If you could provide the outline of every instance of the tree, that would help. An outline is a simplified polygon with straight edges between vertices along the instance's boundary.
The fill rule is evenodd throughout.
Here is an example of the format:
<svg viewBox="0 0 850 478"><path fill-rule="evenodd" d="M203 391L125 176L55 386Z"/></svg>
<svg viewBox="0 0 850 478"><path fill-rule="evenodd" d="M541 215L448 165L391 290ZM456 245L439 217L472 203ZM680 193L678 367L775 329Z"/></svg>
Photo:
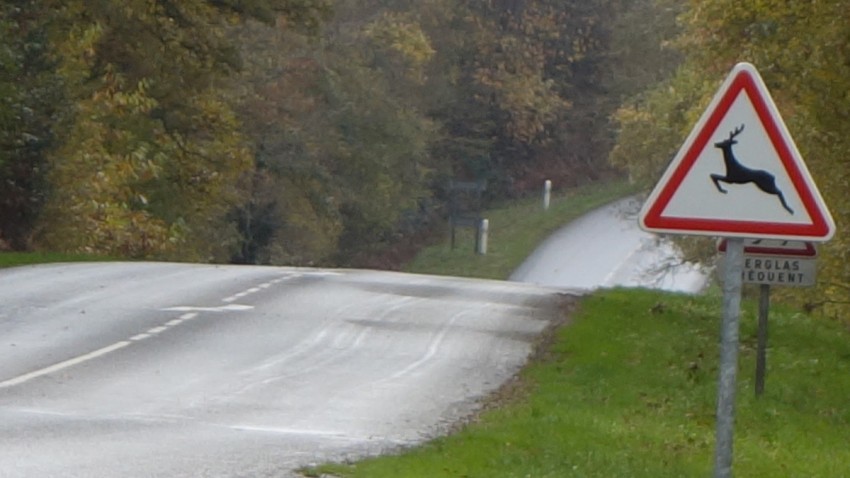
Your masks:
<svg viewBox="0 0 850 478"><path fill-rule="evenodd" d="M545 176L569 185L597 176L608 167L604 159L610 146L608 118L616 103L604 100L608 95L604 77L609 30L606 21L616 10L616 2L512 1L488 2L467 0L458 2L444 22L429 25L429 36L435 39L435 64L450 75L451 94L433 109L434 116L444 127L445 136L438 145L438 152L451 158L457 176L488 179L491 185L490 194L514 194L537 189Z"/></svg>
<svg viewBox="0 0 850 478"><path fill-rule="evenodd" d="M61 147L50 158L51 193L42 216L40 240L43 247L138 257L156 256L200 260L226 260L238 243L237 229L227 219L232 206L244 200L235 185L251 165L251 154L231 106L232 98L226 78L239 68L240 60L236 47L227 39L229 25L250 15L268 19L280 14L289 21L311 24L321 14L324 3L305 1L265 1L243 2L190 0L182 2L139 0L127 2L54 2L59 20L51 34L61 64L59 71L77 108L73 124Z"/></svg>
<svg viewBox="0 0 850 478"><path fill-rule="evenodd" d="M359 254L386 243L396 233L403 213L416 209L418 201L427 196L426 183L429 138L433 129L408 98L415 98L406 87L422 88L418 76L429 56L427 40L404 16L385 13L364 14L355 2L341 4L320 42L284 28L271 28L255 24L243 30L241 44L253 52L243 74L243 84L250 85L243 96L240 111L245 133L255 146L252 179L246 185L251 199L236 211L243 243L234 260L298 264L351 264Z"/></svg>
<svg viewBox="0 0 850 478"><path fill-rule="evenodd" d="M46 191L44 176L46 168L44 154L55 142L56 134L68 105L64 97L61 79L56 75L45 30L52 19L52 11L36 1L17 1L0 4L0 182L3 186L0 190L0 242L19 251L29 247L32 228L41 209Z"/></svg>

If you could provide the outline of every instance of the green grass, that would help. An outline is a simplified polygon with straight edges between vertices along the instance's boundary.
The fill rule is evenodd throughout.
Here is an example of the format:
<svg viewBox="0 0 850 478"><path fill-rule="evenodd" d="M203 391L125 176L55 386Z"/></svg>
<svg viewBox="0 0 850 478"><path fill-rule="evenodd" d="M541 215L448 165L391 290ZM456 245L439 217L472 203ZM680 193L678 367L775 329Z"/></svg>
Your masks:
<svg viewBox="0 0 850 478"><path fill-rule="evenodd" d="M0 268L44 263L71 262L106 261L111 259L97 256L47 252L2 252L0 255Z"/></svg>
<svg viewBox="0 0 850 478"><path fill-rule="evenodd" d="M435 440L399 455L370 459L350 465L328 465L307 471L314 476L327 473L349 478L462 477L470 478L617 477L710 477L714 450L714 410L716 401L720 296L693 297L641 290L602 291L584 299L571 325L562 328L544 358L528 366L521 376L523 396L502 407L484 413L476 423L451 436ZM781 308L772 309L766 392L759 400L754 397L753 383L756 325L754 305L746 301L742 316L741 345L735 437L734 471L737 477L850 477L850 332L843 326Z"/></svg>
<svg viewBox="0 0 850 478"><path fill-rule="evenodd" d="M486 255L474 254L474 234L471 228L457 228L456 248L452 249L448 237L444 243L424 249L405 270L409 272L480 278L506 279L536 247L550 234L572 220L591 210L633 193L635 189L624 181L605 184L592 184L557 197L553 197L548 211L543 211L540 198L528 199L486 212L484 216L489 220L489 231L488 251Z"/></svg>

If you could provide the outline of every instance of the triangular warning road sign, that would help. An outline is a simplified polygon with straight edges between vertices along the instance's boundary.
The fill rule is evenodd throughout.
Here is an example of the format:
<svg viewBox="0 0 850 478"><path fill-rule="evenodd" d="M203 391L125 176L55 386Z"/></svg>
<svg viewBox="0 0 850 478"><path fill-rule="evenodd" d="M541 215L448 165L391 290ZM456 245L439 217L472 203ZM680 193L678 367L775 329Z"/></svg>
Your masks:
<svg viewBox="0 0 850 478"><path fill-rule="evenodd" d="M755 66L740 62L731 72L669 166L644 205L639 217L641 228L654 232L732 237L824 241L831 239L836 226Z"/></svg>

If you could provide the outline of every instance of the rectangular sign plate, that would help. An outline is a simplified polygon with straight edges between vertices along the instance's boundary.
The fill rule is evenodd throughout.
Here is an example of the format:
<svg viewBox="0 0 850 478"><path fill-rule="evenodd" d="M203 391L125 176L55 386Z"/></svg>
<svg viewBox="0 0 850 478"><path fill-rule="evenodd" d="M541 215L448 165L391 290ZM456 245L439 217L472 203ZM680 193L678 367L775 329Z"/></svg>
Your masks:
<svg viewBox="0 0 850 478"><path fill-rule="evenodd" d="M743 279L744 283L752 283L785 286L814 286L816 277L816 260L804 258L760 256L749 256L745 254Z"/></svg>
<svg viewBox="0 0 850 478"><path fill-rule="evenodd" d="M744 261L743 282L746 283L784 286L807 287L815 285L817 259L802 257L756 255L744 254ZM725 265L725 256L720 261L718 270L721 276Z"/></svg>

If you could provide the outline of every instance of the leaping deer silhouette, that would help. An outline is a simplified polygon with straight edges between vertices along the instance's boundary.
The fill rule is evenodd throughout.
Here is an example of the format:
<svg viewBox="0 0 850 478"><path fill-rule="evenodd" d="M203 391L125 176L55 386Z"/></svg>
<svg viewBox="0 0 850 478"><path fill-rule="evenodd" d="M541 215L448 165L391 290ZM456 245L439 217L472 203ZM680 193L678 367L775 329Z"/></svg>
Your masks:
<svg viewBox="0 0 850 478"><path fill-rule="evenodd" d="M775 176L766 171L748 168L740 163L735 157L732 150L733 145L737 144L734 138L740 134L744 128L743 124L730 133L729 138L714 144L714 146L722 150L726 171L726 175L714 174L709 175L720 193L728 193L718 183L723 182L729 184L744 184L752 182L762 191L769 194L778 196L783 208L793 215L794 211L788 206L782 193L775 184Z"/></svg>

